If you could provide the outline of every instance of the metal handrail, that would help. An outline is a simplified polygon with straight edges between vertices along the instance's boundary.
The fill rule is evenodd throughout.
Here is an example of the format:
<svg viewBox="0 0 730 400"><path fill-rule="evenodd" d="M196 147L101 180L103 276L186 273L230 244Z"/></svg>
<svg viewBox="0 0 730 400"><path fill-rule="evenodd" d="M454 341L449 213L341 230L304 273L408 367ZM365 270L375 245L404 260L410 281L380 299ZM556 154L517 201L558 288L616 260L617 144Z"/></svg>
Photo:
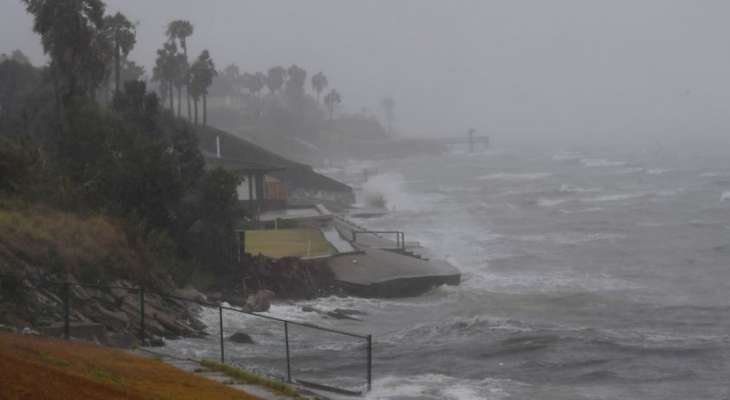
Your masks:
<svg viewBox="0 0 730 400"><path fill-rule="evenodd" d="M63 289L62 300L64 319L63 333L66 340L70 340L70 324L71 304L70 287L74 286L101 289L119 289L139 294L140 312L140 339L143 344L146 338L145 325L145 293L150 293L165 298L192 303L207 307L218 308L219 318L220 361L225 364L225 351L223 329L223 311L229 311L284 323L284 338L286 350L286 360L287 382L291 383L295 381L292 377L288 325L295 325L322 331L361 339L367 341L367 359L366 368L367 390L370 391L372 387L372 334L364 335L320 326L304 322L299 322L242 310L220 304L191 299L160 292L147 292L143 286L135 287L127 287L107 285L55 281L49 279L25 277L14 275L0 274L0 279L8 278L25 280L40 284L60 285ZM327 389L328 385L315 384ZM330 388L336 391L345 390L338 388ZM312 384L310 381L301 383Z"/></svg>
<svg viewBox="0 0 730 400"><path fill-rule="evenodd" d="M357 243L357 234L370 234L378 236L382 234L392 234L396 235L396 245L398 249L404 250L406 247L405 232L401 231L397 231L381 230L352 230L352 241Z"/></svg>

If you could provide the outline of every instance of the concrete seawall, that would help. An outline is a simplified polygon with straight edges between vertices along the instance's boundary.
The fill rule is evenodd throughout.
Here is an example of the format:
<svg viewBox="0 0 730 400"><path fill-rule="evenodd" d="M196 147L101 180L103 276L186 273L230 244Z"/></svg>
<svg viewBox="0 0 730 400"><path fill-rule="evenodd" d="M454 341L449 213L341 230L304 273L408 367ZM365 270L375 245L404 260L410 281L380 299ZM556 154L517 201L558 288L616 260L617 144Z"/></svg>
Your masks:
<svg viewBox="0 0 730 400"><path fill-rule="evenodd" d="M453 266L444 260L428 259L418 255L418 249L401 245L384 237L368 234L356 242L350 242L356 252L343 254L328 259L328 265L335 275L335 281L347 292L358 296L387 298L416 296L442 285L460 285L461 273ZM351 222L338 218L334 223L342 238L348 240L354 232L363 230Z"/></svg>

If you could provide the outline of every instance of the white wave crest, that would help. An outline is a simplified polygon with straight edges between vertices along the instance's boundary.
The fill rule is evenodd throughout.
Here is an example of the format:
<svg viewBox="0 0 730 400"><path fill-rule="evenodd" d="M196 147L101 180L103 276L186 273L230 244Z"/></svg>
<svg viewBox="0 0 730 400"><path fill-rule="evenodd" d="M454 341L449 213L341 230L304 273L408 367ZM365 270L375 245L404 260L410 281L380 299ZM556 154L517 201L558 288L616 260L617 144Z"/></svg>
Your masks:
<svg viewBox="0 0 730 400"><path fill-rule="evenodd" d="M372 391L365 398L369 400L403 399L444 400L498 400L507 398L524 389L527 385L504 379L496 379L488 378L481 380L472 380L456 378L439 374L424 374L403 377L389 376L376 380Z"/></svg>
<svg viewBox="0 0 730 400"><path fill-rule="evenodd" d="M617 194L601 196L586 199L582 199L582 201L587 202L606 202L621 201L633 199L643 197L646 193L630 193L626 194Z"/></svg>
<svg viewBox="0 0 730 400"><path fill-rule="evenodd" d="M586 188L565 184L564 184L560 186L559 192L564 193L587 193L598 192L602 189L596 188Z"/></svg>
<svg viewBox="0 0 730 400"><path fill-rule="evenodd" d="M606 167L620 167L628 165L626 162L618 161L613 161L604 159L590 158L584 158L580 160L583 165L587 167L595 168Z"/></svg>
<svg viewBox="0 0 730 400"><path fill-rule="evenodd" d="M551 173L539 172L537 173L499 173L484 175L477 178L479 180L494 180L517 181L525 181L543 179L551 176Z"/></svg>
<svg viewBox="0 0 730 400"><path fill-rule="evenodd" d="M385 208L391 211L407 210L408 211L416 211L420 209L417 199L410 195L406 189L406 182L402 175L393 173L384 173L372 177L362 186L362 197L361 202L371 207Z"/></svg>
<svg viewBox="0 0 730 400"><path fill-rule="evenodd" d="M577 161L583 159L584 157L582 154L573 152L562 152L552 156L553 161L557 161L561 162L568 161Z"/></svg>

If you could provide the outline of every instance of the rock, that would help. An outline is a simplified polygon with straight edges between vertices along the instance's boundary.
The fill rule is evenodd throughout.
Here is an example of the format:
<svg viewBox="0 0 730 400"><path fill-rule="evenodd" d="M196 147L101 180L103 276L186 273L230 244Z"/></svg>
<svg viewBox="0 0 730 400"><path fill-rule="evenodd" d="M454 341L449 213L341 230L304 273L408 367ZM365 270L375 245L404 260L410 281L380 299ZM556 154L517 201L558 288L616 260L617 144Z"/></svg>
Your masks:
<svg viewBox="0 0 730 400"><path fill-rule="evenodd" d="M300 309L304 312L318 312L318 310L313 307L309 306L304 306Z"/></svg>
<svg viewBox="0 0 730 400"><path fill-rule="evenodd" d="M243 308L246 312L264 312L269 310L271 305L271 301L275 295L273 291L269 290L260 290L254 295L249 296Z"/></svg>
<svg viewBox="0 0 730 400"><path fill-rule="evenodd" d="M179 289L176 294L177 296L194 301L199 302L207 302L208 300L204 294L192 287L189 286L183 289Z"/></svg>
<svg viewBox="0 0 730 400"><path fill-rule="evenodd" d="M108 346L124 349L131 349L137 346L139 342L137 338L130 333L116 333L107 336Z"/></svg>
<svg viewBox="0 0 730 400"><path fill-rule="evenodd" d="M99 305L96 306L95 311L92 315L92 319L102 324L113 331L121 331L130 326L129 316L123 312L117 312L109 310Z"/></svg>
<svg viewBox="0 0 730 400"><path fill-rule="evenodd" d="M255 344L255 343L252 338L248 334L241 332L237 332L227 338L229 339L227 340L233 341L231 342L242 344Z"/></svg>
<svg viewBox="0 0 730 400"><path fill-rule="evenodd" d="M151 337L151 338L145 340L147 346L152 347L163 347L165 344L164 340L160 337Z"/></svg>
<svg viewBox="0 0 730 400"><path fill-rule="evenodd" d="M351 309L342 309L338 308L333 311L333 312L344 315L351 316L363 316L368 315L367 313L359 310Z"/></svg>
<svg viewBox="0 0 730 400"><path fill-rule="evenodd" d="M353 317L347 314L342 312L344 310L335 309L337 310L326 312L325 316L326 315L332 318L340 320L348 320L361 321L360 319L356 318Z"/></svg>

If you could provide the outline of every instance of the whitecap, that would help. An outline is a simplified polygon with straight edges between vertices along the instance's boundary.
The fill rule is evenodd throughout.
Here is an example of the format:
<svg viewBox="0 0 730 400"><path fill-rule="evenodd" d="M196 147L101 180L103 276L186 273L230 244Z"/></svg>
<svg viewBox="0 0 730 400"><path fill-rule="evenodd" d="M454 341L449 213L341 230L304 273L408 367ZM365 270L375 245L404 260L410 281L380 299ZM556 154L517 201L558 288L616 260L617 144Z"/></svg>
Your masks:
<svg viewBox="0 0 730 400"><path fill-rule="evenodd" d="M571 185L567 184L563 184L559 189L559 192L564 193L587 193L598 192L602 189L596 188L585 188Z"/></svg>
<svg viewBox="0 0 730 400"><path fill-rule="evenodd" d="M575 161L583 159L583 155L579 153L571 152L562 152L552 156L553 161Z"/></svg>
<svg viewBox="0 0 730 400"><path fill-rule="evenodd" d="M646 194L642 193L630 193L628 194L617 194L607 195L590 198L583 199L580 201L589 202L606 202L621 201L633 199L642 197Z"/></svg>
<svg viewBox="0 0 730 400"><path fill-rule="evenodd" d="M537 172L535 173L497 173L485 175L475 178L478 180L495 180L518 181L525 181L543 179L548 177L552 175L552 174L544 172Z"/></svg>
<svg viewBox="0 0 730 400"><path fill-rule="evenodd" d="M618 161L613 161L604 159L592 158L584 158L580 160L583 165L587 167L595 168L604 167L617 167L626 166L627 164L626 162Z"/></svg>
<svg viewBox="0 0 730 400"><path fill-rule="evenodd" d="M557 199L543 198L539 198L537 202L538 206L543 207L547 207L547 208L556 206L564 203L570 201L570 199Z"/></svg>

